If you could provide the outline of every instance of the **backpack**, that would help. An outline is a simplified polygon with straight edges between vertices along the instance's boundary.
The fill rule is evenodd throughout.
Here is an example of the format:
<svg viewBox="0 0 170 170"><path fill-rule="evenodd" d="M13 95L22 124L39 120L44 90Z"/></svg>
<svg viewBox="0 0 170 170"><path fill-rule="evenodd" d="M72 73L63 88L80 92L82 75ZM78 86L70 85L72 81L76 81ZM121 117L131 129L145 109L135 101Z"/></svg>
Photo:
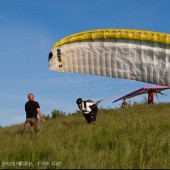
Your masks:
<svg viewBox="0 0 170 170"><path fill-rule="evenodd" d="M83 101L84 103L84 107L86 110L86 102L95 102L89 99L85 101ZM94 106L93 105L91 106L90 107L90 108Z"/></svg>

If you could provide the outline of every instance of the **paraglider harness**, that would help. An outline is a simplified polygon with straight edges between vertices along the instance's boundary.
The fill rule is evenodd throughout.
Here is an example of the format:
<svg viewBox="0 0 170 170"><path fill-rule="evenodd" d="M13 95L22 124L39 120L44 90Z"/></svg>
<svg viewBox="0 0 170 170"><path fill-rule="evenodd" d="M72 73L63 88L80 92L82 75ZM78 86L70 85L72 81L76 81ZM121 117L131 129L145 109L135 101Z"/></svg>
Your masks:
<svg viewBox="0 0 170 170"><path fill-rule="evenodd" d="M96 117L98 110L98 108L96 104L92 104L94 105L88 106L92 109L91 110L88 114L83 113L84 116L88 123L95 121L96 121ZM87 102L94 102L92 100L88 99L89 100L83 101L85 110L87 107L86 103L87 105ZM79 106L80 111L81 109L81 107Z"/></svg>

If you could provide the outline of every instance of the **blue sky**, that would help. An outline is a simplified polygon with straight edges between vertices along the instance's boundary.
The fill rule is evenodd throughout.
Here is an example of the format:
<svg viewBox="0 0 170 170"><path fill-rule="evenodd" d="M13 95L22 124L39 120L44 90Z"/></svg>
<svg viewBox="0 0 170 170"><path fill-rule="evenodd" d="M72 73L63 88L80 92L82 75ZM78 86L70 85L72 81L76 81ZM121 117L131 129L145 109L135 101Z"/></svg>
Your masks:
<svg viewBox="0 0 170 170"><path fill-rule="evenodd" d="M99 106L112 108L121 106L119 101L113 105L111 102L118 97L149 84L140 82L96 76L80 75L71 75L50 71L48 67L48 55L53 44L63 38L72 34L88 30L106 28L121 28L147 30L170 33L170 24L169 20L170 12L170 0L164 0L161 1L157 0L28 0L0 0L0 56L1 60L0 65L0 75L1 79L0 98L1 102L0 107L0 113L1 117L0 122L0 126L8 126L14 124L23 123L25 120L25 113L24 106L27 99L27 94L31 92L35 94L35 100L39 102L42 112L49 115L53 109L58 109L68 113L74 112L77 108L75 101L80 96L97 100L110 97L109 100L104 100ZM170 102L170 89L165 92L168 96L160 96L159 99L162 102ZM142 101L144 96L139 96L130 101ZM155 99L156 103L159 101Z"/></svg>

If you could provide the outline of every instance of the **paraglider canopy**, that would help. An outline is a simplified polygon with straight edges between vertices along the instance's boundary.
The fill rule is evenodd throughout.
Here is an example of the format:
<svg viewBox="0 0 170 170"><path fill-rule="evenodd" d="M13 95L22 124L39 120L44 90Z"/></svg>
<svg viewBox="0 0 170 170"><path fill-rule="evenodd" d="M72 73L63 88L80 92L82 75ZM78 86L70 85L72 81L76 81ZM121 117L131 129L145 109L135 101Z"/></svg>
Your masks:
<svg viewBox="0 0 170 170"><path fill-rule="evenodd" d="M165 85L170 86L170 34L156 32L150 31L139 30L119 29L102 29L98 30L92 30L78 33L74 34L62 39L54 44L51 50L49 57L49 69L52 70L62 72L68 72L86 74L91 74L101 76L105 76L115 78L119 78L133 80L155 84L160 85Z"/></svg>

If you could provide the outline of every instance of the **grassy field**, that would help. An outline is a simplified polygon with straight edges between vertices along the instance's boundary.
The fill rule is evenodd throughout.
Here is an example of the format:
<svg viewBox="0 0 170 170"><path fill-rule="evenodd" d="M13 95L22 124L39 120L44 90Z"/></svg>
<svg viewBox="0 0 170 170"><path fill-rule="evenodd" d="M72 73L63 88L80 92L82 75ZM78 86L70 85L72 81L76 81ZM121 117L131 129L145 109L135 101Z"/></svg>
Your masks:
<svg viewBox="0 0 170 170"><path fill-rule="evenodd" d="M18 168L31 169L76 169L170 169L170 103L165 103L163 104L155 105L151 106L145 105L134 106L128 109L100 109L97 120L94 124L87 124L82 115L80 114L65 116L59 116L54 119L48 120L46 124L40 124L41 133L36 136L33 131L28 135L22 135L23 124L2 128L0 128L0 137L1 135L0 145L1 155L0 153L1 169L13 169Z"/></svg>

